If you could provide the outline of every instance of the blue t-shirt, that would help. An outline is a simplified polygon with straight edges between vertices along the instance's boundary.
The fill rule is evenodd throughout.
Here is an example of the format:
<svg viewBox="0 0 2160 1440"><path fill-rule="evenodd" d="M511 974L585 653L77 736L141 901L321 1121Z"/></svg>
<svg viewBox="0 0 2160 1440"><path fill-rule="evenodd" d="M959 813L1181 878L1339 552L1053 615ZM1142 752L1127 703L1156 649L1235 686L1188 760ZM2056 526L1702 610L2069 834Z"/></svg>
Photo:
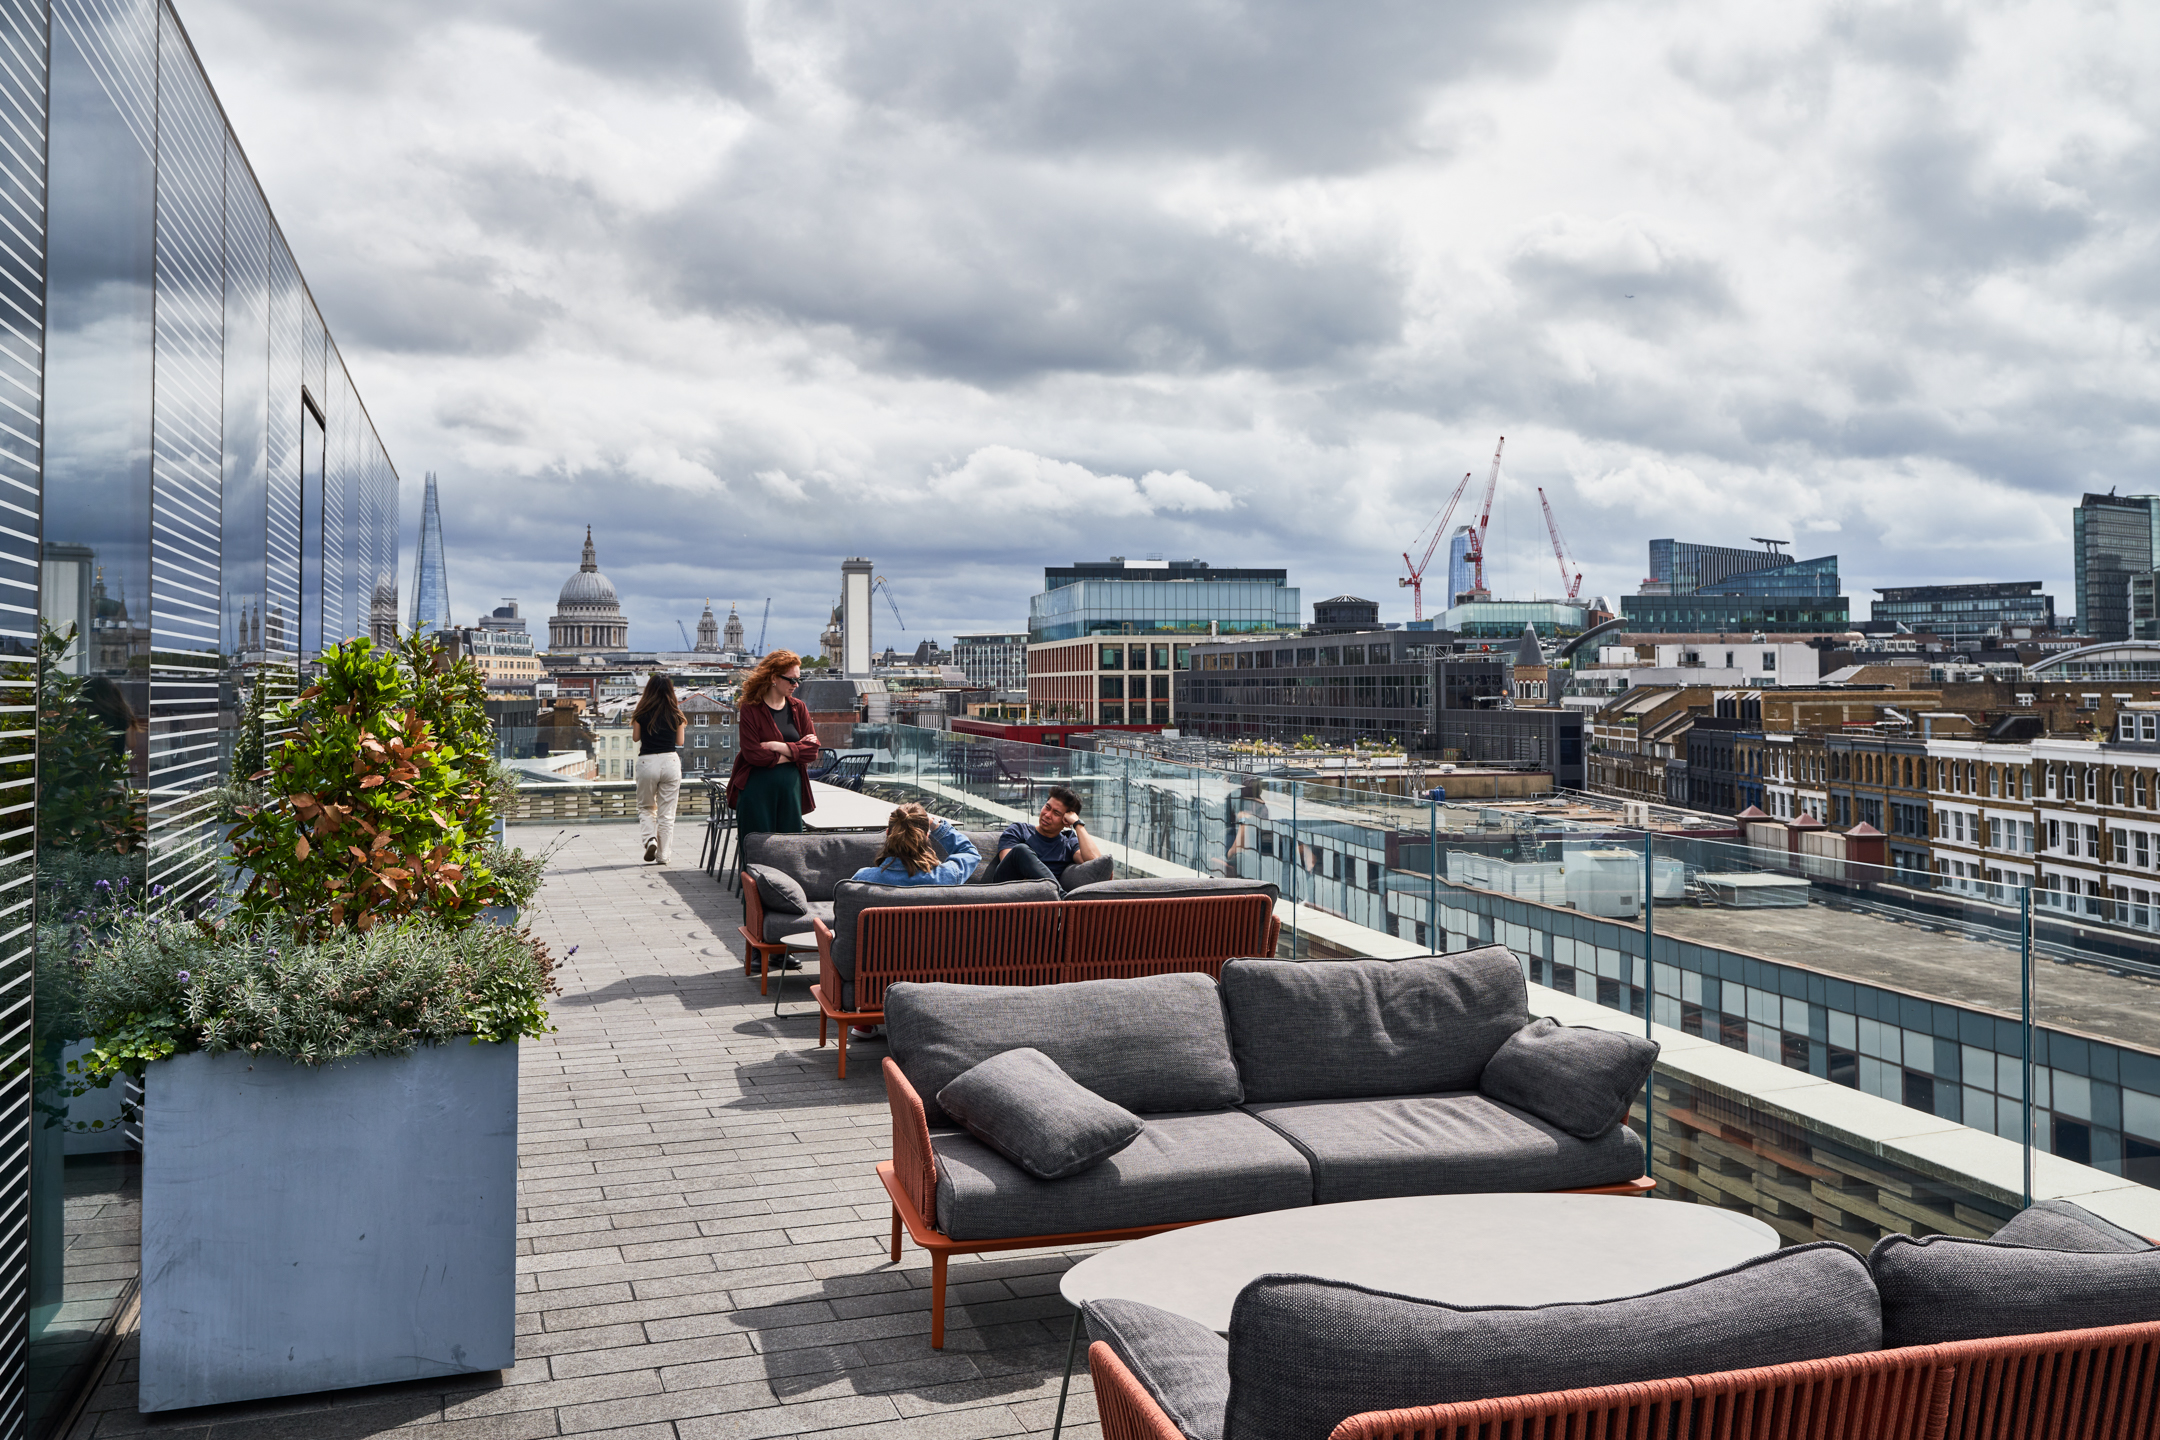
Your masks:
<svg viewBox="0 0 2160 1440"><path fill-rule="evenodd" d="M1061 877L1065 869L1074 863L1079 843L1076 836L1066 835L1045 837L1033 823L1013 822L1000 833L996 848L999 855L1023 842L1041 859L1054 877Z"/></svg>

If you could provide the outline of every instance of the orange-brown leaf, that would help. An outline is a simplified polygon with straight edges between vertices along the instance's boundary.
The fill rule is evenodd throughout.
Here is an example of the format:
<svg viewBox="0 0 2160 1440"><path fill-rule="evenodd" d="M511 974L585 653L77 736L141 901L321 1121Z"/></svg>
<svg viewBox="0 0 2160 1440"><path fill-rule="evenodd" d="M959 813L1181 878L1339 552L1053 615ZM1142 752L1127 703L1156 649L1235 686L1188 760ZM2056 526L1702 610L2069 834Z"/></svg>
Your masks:
<svg viewBox="0 0 2160 1440"><path fill-rule="evenodd" d="M312 851L307 838L303 835L297 839L295 849L296 858L302 861L306 860Z"/></svg>
<svg viewBox="0 0 2160 1440"><path fill-rule="evenodd" d="M360 788L364 790L380 786L384 783L384 777L378 774L370 774L361 780Z"/></svg>

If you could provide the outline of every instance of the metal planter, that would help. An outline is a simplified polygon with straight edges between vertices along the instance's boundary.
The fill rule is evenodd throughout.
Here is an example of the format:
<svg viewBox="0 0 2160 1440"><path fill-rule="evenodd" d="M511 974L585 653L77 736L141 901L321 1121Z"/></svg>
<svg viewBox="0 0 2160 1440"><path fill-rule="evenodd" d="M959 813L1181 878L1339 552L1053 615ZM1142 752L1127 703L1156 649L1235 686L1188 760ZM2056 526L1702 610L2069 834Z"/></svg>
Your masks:
<svg viewBox="0 0 2160 1440"><path fill-rule="evenodd" d="M147 1412L507 1368L514 1363L517 1046L456 1042L401 1057L369 1057L311 1069L278 1057L190 1054L154 1063L146 1078L142 1202L142 1288L139 1410Z"/></svg>

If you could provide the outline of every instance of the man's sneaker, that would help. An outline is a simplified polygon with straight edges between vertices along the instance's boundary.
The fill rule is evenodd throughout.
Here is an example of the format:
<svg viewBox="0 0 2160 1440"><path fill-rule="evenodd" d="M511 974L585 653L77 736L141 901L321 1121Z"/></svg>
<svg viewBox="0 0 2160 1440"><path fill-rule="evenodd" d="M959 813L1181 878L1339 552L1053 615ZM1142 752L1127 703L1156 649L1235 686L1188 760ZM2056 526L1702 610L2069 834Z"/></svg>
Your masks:
<svg viewBox="0 0 2160 1440"><path fill-rule="evenodd" d="M851 1026L851 1038L859 1041L874 1038L879 1034L879 1026Z"/></svg>
<svg viewBox="0 0 2160 1440"><path fill-rule="evenodd" d="M644 863L656 863L658 856L658 843L656 839L646 841L644 849Z"/></svg>

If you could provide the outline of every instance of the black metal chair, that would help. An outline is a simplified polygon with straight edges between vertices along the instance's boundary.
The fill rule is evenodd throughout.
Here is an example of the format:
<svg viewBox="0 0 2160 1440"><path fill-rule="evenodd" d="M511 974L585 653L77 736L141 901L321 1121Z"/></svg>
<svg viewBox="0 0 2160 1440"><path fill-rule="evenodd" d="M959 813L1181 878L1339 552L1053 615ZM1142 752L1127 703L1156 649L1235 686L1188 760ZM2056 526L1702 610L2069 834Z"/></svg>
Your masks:
<svg viewBox="0 0 2160 1440"><path fill-rule="evenodd" d="M841 767L843 758L837 751L829 747L823 747L819 764L806 772L807 778L814 781L826 781Z"/></svg>
<svg viewBox="0 0 2160 1440"><path fill-rule="evenodd" d="M709 874L721 879L720 871L726 866L730 851L740 849L736 842L736 813L725 803L726 783L718 778L706 780L708 815L700 866ZM732 874L728 878L732 888Z"/></svg>
<svg viewBox="0 0 2160 1440"><path fill-rule="evenodd" d="M851 752L840 756L835 768L825 779L825 783L861 794L868 770L875 759L875 752Z"/></svg>

